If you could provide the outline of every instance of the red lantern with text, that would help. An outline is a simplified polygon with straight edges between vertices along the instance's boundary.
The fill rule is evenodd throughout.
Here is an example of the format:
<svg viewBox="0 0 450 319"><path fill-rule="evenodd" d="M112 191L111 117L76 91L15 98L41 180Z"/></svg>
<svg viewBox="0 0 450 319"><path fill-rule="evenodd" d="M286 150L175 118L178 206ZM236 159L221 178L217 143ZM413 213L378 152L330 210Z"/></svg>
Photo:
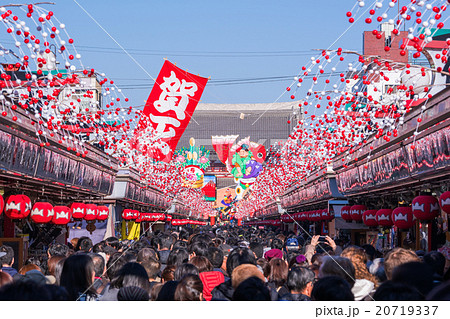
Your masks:
<svg viewBox="0 0 450 319"><path fill-rule="evenodd" d="M367 208L367 207L363 205L353 205L352 207L351 205L350 211L351 219L355 221L362 221L362 216L365 210L366 212Z"/></svg>
<svg viewBox="0 0 450 319"><path fill-rule="evenodd" d="M415 218L411 207L398 207L393 210L392 215L393 222L395 226L401 229L408 229L413 227L415 223Z"/></svg>
<svg viewBox="0 0 450 319"><path fill-rule="evenodd" d="M322 217L321 219L325 221L330 221L334 219L334 214L332 208L331 210L327 209L323 209L322 212Z"/></svg>
<svg viewBox="0 0 450 319"><path fill-rule="evenodd" d="M347 221L351 221L352 220L352 216L351 218L350 212L351 206L343 206L341 209L341 215L342 219L343 219Z"/></svg>
<svg viewBox="0 0 450 319"><path fill-rule="evenodd" d="M439 203L442 210L443 211L448 214L450 214L450 191L449 191L442 193L442 194L439 199ZM1 213L1 206L0 208L0 215Z"/></svg>
<svg viewBox="0 0 450 319"><path fill-rule="evenodd" d="M377 223L376 216L377 210L366 210L363 214L362 219L363 217L363 223L368 226L371 227L379 226L378 225L378 221Z"/></svg>
<svg viewBox="0 0 450 319"><path fill-rule="evenodd" d="M168 214L166 215L165 216L165 221L166 221L170 222L172 219L172 215Z"/></svg>
<svg viewBox="0 0 450 319"><path fill-rule="evenodd" d="M86 213L86 205L83 203L72 203L70 207L71 209L72 214L72 218L77 219L83 219Z"/></svg>
<svg viewBox="0 0 450 319"><path fill-rule="evenodd" d="M103 206L98 206L98 211L97 220L99 221L103 221L107 219L108 219L109 213L109 208L107 206L101 205Z"/></svg>
<svg viewBox="0 0 450 319"><path fill-rule="evenodd" d="M65 206L56 206L53 208L54 212L54 217L53 215L52 223L53 223L57 225L65 225L69 223L71 219L71 210L69 207Z"/></svg>
<svg viewBox="0 0 450 319"><path fill-rule="evenodd" d="M132 220L135 218L134 215L134 211L130 209L124 209L122 213L122 218L127 221Z"/></svg>
<svg viewBox="0 0 450 319"><path fill-rule="evenodd" d="M85 220L88 221L96 220L98 215L98 209L97 205L93 204L86 204L86 214L84 217Z"/></svg>
<svg viewBox="0 0 450 319"><path fill-rule="evenodd" d="M8 199L6 203L5 210L5 214L11 219L23 219L27 217L31 212L32 206L31 201L28 196L20 194L21 195L11 195Z"/></svg>
<svg viewBox="0 0 450 319"><path fill-rule="evenodd" d="M377 221L380 226L389 227L393 225L392 214L392 210L390 209L381 209L377 211L376 216Z"/></svg>
<svg viewBox="0 0 450 319"><path fill-rule="evenodd" d="M414 198L412 202L412 210L415 217L420 220L425 221L431 220L438 216L440 212L440 208L438 200L435 197L427 195L423 195Z"/></svg>
<svg viewBox="0 0 450 319"><path fill-rule="evenodd" d="M36 202L33 206L31 213L31 218L33 222L40 224L48 223L52 221L54 215L54 211L53 207L50 203L46 202Z"/></svg>
<svg viewBox="0 0 450 319"><path fill-rule="evenodd" d="M4 200L1 194L0 197L0 215L2 214L4 207Z"/></svg>
<svg viewBox="0 0 450 319"><path fill-rule="evenodd" d="M134 219L136 220L139 219L140 214L139 210L133 210Z"/></svg>

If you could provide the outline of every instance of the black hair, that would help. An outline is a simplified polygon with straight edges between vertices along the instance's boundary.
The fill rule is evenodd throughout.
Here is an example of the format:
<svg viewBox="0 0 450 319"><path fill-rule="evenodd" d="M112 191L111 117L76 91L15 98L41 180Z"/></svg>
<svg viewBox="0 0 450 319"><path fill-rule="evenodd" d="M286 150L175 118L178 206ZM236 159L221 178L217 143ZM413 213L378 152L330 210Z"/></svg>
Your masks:
<svg viewBox="0 0 450 319"><path fill-rule="evenodd" d="M80 237L75 248L75 251L79 251L88 252L93 248L93 244L91 239L89 237L83 236L84 237Z"/></svg>
<svg viewBox="0 0 450 319"><path fill-rule="evenodd" d="M92 276L94 272L94 265L92 259L86 254L79 253L81 254L75 254L65 259L61 274L60 281L60 286L64 287L67 291L69 296L69 300L77 300L81 294L87 294L95 296L96 295L95 291L92 287Z"/></svg>
<svg viewBox="0 0 450 319"><path fill-rule="evenodd" d="M187 263L189 260L189 253L187 249L181 248L179 249L171 250L167 259L167 265L174 265L178 267L179 266L184 263Z"/></svg>
<svg viewBox="0 0 450 319"><path fill-rule="evenodd" d="M48 249L47 252L49 253L50 257L55 256L62 256L67 257L69 250L69 249L68 245L63 244L59 243L54 243L50 244Z"/></svg>
<svg viewBox="0 0 450 319"><path fill-rule="evenodd" d="M349 259L345 257L335 256L325 256L320 267L319 272L319 277L334 276L338 276L346 280L349 284L352 289L355 282L355 269L353 264Z"/></svg>
<svg viewBox="0 0 450 319"><path fill-rule="evenodd" d="M135 262L129 262L124 265L118 272L115 278L111 282L111 288L119 288L130 286L136 286L142 288L148 292L149 292L149 278L147 272L143 266Z"/></svg>
<svg viewBox="0 0 450 319"><path fill-rule="evenodd" d="M121 246L119 239L116 237L109 237L105 239L105 243L110 246L117 250L118 250L122 247Z"/></svg>
<svg viewBox="0 0 450 319"><path fill-rule="evenodd" d="M311 270L305 267L294 267L289 271L287 279L286 284L291 293L294 291L298 293L302 292L306 287L308 283L313 282L315 278L315 273Z"/></svg>
<svg viewBox="0 0 450 319"><path fill-rule="evenodd" d="M446 260L445 256L441 253L437 251L431 251L423 256L423 262L424 262L432 267L433 271L440 276L443 276L446 262Z"/></svg>
<svg viewBox="0 0 450 319"><path fill-rule="evenodd" d="M427 295L426 300L431 301L450 301L450 282L448 281L447 281L442 283L437 286Z"/></svg>
<svg viewBox="0 0 450 319"><path fill-rule="evenodd" d="M174 301L201 301L201 297L203 290L203 283L198 275L185 275L179 282L174 293Z"/></svg>
<svg viewBox="0 0 450 319"><path fill-rule="evenodd" d="M432 290L433 286L433 270L431 266L423 262L408 262L398 266L393 269L392 274L392 281L399 282L411 285L417 288L422 295L425 296Z"/></svg>
<svg viewBox="0 0 450 319"><path fill-rule="evenodd" d="M318 280L315 284L312 290L311 295L311 299L317 301L354 301L354 296L352 292L349 284L346 280L341 277L335 276L328 276Z"/></svg>
<svg viewBox="0 0 450 319"><path fill-rule="evenodd" d="M272 248L270 249L277 249L282 250L284 248L284 244L282 240L278 238L274 238L271 243L270 247Z"/></svg>
<svg viewBox="0 0 450 319"><path fill-rule="evenodd" d="M256 241L251 241L253 242L250 242L249 248L253 251L256 256L256 258L262 258L263 256L264 251L264 247L261 243Z"/></svg>
<svg viewBox="0 0 450 319"><path fill-rule="evenodd" d="M95 274L96 277L100 277L102 276L104 271L105 271L105 266L106 262L104 258L100 255L96 253L89 253L90 258L91 257L94 264L94 268Z"/></svg>
<svg viewBox="0 0 450 319"><path fill-rule="evenodd" d="M176 241L173 245L172 249L185 248L187 249L188 247L188 243L185 241L177 240L179 241Z"/></svg>
<svg viewBox="0 0 450 319"><path fill-rule="evenodd" d="M190 254L195 253L196 256L206 256L208 251L209 245L202 241L194 241L188 246L188 250Z"/></svg>
<svg viewBox="0 0 450 319"><path fill-rule="evenodd" d="M173 242L172 236L162 233L159 237L160 241L159 242L160 249L171 249Z"/></svg>
<svg viewBox="0 0 450 319"><path fill-rule="evenodd" d="M207 256L206 256L211 263L214 269L215 268L219 268L221 267L223 263L224 255L222 250L216 247L209 247L208 249Z"/></svg>
<svg viewBox="0 0 450 319"><path fill-rule="evenodd" d="M271 301L270 290L266 287L261 279L257 277L250 277L243 281L239 285L235 290L233 294L232 301Z"/></svg>
<svg viewBox="0 0 450 319"><path fill-rule="evenodd" d="M0 301L68 301L68 294L65 288L53 285L38 285L34 282L30 281L17 280L0 288Z"/></svg>
<svg viewBox="0 0 450 319"><path fill-rule="evenodd" d="M187 241L188 240L190 235L188 231L186 229L182 228L180 231L179 236L178 234L178 239L183 241Z"/></svg>
<svg viewBox="0 0 450 319"><path fill-rule="evenodd" d="M13 248L7 245L4 245L0 247L0 252L4 252L7 254L1 257L0 258L0 266L5 265L3 264L11 265L14 258L14 252Z"/></svg>
<svg viewBox="0 0 450 319"><path fill-rule="evenodd" d="M178 283L178 281L169 281L165 283L164 284L161 289L156 300L157 301L172 301L176 300L174 298L175 293Z"/></svg>
<svg viewBox="0 0 450 319"><path fill-rule="evenodd" d="M194 265L189 263L185 263L177 267L174 273L174 279L175 281L179 281L184 277L188 275L199 275L199 271L197 267Z"/></svg>
<svg viewBox="0 0 450 319"><path fill-rule="evenodd" d="M119 271L128 261L124 258L123 258L121 253L118 252L114 254L108 259L107 266L107 276L110 280L114 279Z"/></svg>
<svg viewBox="0 0 450 319"><path fill-rule="evenodd" d="M373 298L376 301L423 301L424 297L416 288L408 284L399 282L395 282L388 280L381 284L374 293Z"/></svg>
<svg viewBox="0 0 450 319"><path fill-rule="evenodd" d="M238 266L244 264L251 264L256 265L256 259L252 251L248 248L243 247L240 247L233 249L228 256L226 264L226 269L229 276L230 278L234 269Z"/></svg>

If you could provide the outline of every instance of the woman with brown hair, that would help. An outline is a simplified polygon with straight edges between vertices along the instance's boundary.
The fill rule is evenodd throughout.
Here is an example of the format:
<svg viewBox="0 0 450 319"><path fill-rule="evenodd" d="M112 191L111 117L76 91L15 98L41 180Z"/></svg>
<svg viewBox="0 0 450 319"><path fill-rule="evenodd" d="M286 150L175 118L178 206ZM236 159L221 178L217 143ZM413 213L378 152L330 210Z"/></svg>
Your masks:
<svg viewBox="0 0 450 319"><path fill-rule="evenodd" d="M269 288L273 289L277 292L280 297L290 292L285 285L287 280L288 272L289 271L287 262L282 259L278 258L274 258L269 261L270 267L270 273L268 283Z"/></svg>
<svg viewBox="0 0 450 319"><path fill-rule="evenodd" d="M191 258L189 262L191 264L197 267L199 273L212 271L213 269L213 267L209 260L206 257L202 256L196 256L192 258Z"/></svg>
<svg viewBox="0 0 450 319"><path fill-rule="evenodd" d="M179 282L176 288L174 298L175 301L203 301L203 284L199 276L195 275L187 275Z"/></svg>
<svg viewBox="0 0 450 319"><path fill-rule="evenodd" d="M349 259L352 263L355 269L355 283L353 287L352 286L352 291L355 297L355 300L362 300L372 294L378 286L378 282L377 278L368 271L367 266L366 267L368 258L364 249L360 247L356 246L350 246L345 248L341 254L341 256Z"/></svg>

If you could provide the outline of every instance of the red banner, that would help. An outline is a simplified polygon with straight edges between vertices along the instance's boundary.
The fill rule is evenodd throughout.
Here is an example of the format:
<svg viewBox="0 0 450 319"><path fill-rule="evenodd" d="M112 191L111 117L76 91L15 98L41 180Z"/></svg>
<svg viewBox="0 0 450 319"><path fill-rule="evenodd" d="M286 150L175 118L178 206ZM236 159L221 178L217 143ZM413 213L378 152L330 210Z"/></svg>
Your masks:
<svg viewBox="0 0 450 319"><path fill-rule="evenodd" d="M185 130L199 101L208 80L207 78L200 77L187 72L177 67L166 59L157 78L143 111L145 117L140 119L140 125L141 129L145 129L150 124L156 132L157 141L154 145L149 155L155 159L161 161L169 162L181 136Z"/></svg>

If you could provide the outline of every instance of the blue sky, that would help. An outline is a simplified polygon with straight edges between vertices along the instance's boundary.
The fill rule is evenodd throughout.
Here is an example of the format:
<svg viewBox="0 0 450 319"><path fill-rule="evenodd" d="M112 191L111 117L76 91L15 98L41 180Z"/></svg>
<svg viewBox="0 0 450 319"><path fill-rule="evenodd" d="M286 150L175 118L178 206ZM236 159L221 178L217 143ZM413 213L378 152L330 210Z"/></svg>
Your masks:
<svg viewBox="0 0 450 319"><path fill-rule="evenodd" d="M160 1L77 0L120 45L127 49L149 74L156 78L165 57L179 66L195 74L212 78L203 94L201 102L208 103L265 103L289 101L289 94L279 97L292 82L292 77L298 73L301 66L308 62L311 56L317 54L313 49L328 48L350 25L345 14L356 2L352 0L294 1L237 1L233 0L221 1L188 1L184 0ZM118 45L72 0L54 0L55 5L46 5L66 27L67 31L75 40L85 66L92 67L105 73L118 84L134 105L142 105L149 95L153 80L121 50ZM370 25L356 24L333 46L361 51L363 29L371 30ZM264 79L262 83L237 84L236 80L252 82L260 78Z"/></svg>

